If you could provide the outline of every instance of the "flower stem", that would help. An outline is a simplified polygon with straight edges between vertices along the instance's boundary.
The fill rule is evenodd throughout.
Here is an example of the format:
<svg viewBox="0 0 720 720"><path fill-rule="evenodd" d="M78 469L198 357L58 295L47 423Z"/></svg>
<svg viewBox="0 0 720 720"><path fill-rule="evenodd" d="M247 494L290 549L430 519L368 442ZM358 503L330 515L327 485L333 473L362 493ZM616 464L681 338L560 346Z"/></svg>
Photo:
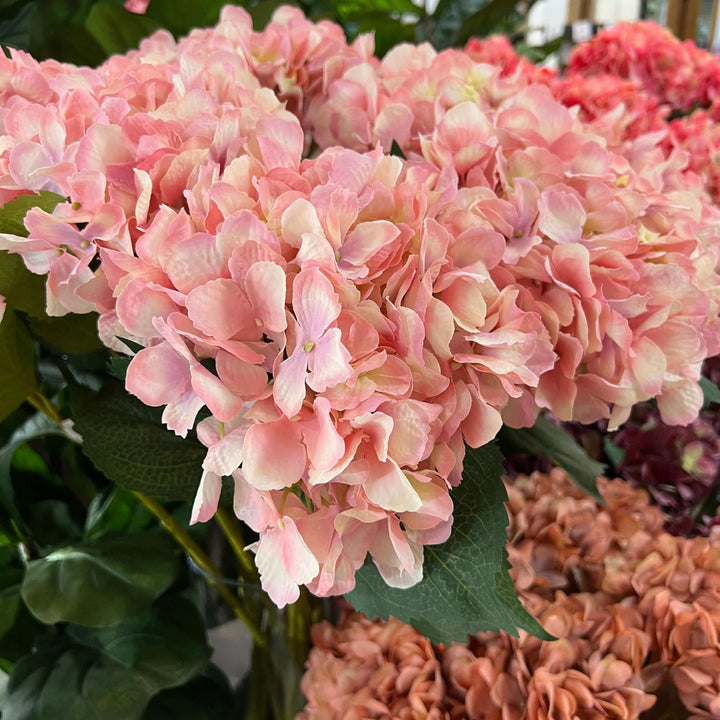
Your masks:
<svg viewBox="0 0 720 720"><path fill-rule="evenodd" d="M229 543L237 559L239 566L239 573L244 580L253 581L257 581L258 577L257 570L251 554L246 549L241 526L234 514L225 508L219 508L215 515L215 518L222 531Z"/></svg>
<svg viewBox="0 0 720 720"><path fill-rule="evenodd" d="M173 537L178 544L182 547L197 566L202 569L207 580L231 607L236 616L244 622L250 631L256 644L261 647L267 647L267 640L249 613L243 606L238 597L223 584L219 570L208 556L187 532L183 526L161 505L157 501L137 492L133 493L149 511L154 514L161 524Z"/></svg>
<svg viewBox="0 0 720 720"><path fill-rule="evenodd" d="M27 402L36 409L58 424L62 424L64 419L61 414L60 411L54 403L41 392L38 390L27 397Z"/></svg>

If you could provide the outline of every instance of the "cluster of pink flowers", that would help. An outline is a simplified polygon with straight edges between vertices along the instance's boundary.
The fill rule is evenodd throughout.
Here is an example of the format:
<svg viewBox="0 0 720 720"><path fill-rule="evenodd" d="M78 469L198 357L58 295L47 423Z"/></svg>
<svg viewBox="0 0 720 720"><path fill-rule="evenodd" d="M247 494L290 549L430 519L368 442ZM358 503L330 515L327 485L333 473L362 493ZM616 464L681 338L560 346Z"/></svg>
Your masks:
<svg viewBox="0 0 720 720"><path fill-rule="evenodd" d="M375 61L369 36L347 44L339 27L327 22L312 24L293 8L280 8L264 32L255 33L244 10L228 7L215 28L195 31L177 44L166 31L154 34L136 51L112 58L96 70L43 62L16 51L0 61L0 200L43 189L66 197L51 214L34 207L24 219L28 237L0 235L0 247L20 254L31 271L47 275L48 314L99 312L99 335L110 348L131 354L125 339L144 346L128 366L127 389L150 406L165 406L163 421L184 437L204 407L212 414L195 427L208 450L192 520L208 520L216 510L223 475L235 479L235 513L260 535L254 550L263 585L279 606L297 599L301 584L320 596L348 592L368 552L389 584L406 588L422 579L423 545L445 541L453 523L450 488L461 480L464 447L490 442L502 425L528 426L542 407L564 420L624 422L634 403L656 396L665 421L684 424L696 416L703 399L697 383L704 358L720 351L718 251L720 213L705 198L682 153L666 155L652 132L617 148L540 86L473 60L467 53L404 45ZM387 154L397 142L407 158Z"/></svg>
<svg viewBox="0 0 720 720"><path fill-rule="evenodd" d="M595 75L600 74L612 74L635 82L662 102L682 111L688 111L698 106L705 107L720 95L720 65L712 54L699 48L690 40L681 42L666 29L652 22L620 23L599 33L589 41L575 47L568 58L567 74Z"/></svg>
<svg viewBox="0 0 720 720"><path fill-rule="evenodd" d="M662 533L663 514L648 503L648 495L618 480L600 482L605 508L576 489L564 473L556 469L547 475L523 476L508 484L510 525L508 546L515 582L525 605L558 640L546 642L521 632L519 639L504 634L484 633L448 647L434 646L414 629L393 619L385 623L347 612L338 628L324 622L313 628L314 645L302 686L308 701L303 720L342 718L412 718L492 720L635 720L656 702L654 694L661 688L675 688L679 702L663 708L668 717L720 718L720 544L707 539L681 539Z"/></svg>

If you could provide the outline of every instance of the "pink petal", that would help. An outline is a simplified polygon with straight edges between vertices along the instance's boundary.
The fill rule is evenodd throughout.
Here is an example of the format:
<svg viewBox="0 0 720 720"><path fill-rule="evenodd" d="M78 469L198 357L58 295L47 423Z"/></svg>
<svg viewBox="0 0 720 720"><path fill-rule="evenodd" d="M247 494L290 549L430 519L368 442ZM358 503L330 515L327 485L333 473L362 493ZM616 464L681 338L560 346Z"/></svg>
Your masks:
<svg viewBox="0 0 720 720"><path fill-rule="evenodd" d="M198 522L206 522L211 519L216 512L222 488L222 476L206 471L202 475L191 513L190 524Z"/></svg>
<svg viewBox="0 0 720 720"><path fill-rule="evenodd" d="M370 501L379 507L394 512L404 512L418 510L421 506L421 499L406 476L395 462L389 458L385 463L371 456L366 456L369 464L368 478L363 487L366 495Z"/></svg>
<svg viewBox="0 0 720 720"><path fill-rule="evenodd" d="M256 331L252 309L241 288L231 279L218 278L191 290L188 294L186 300L188 315L197 329L204 334L217 340L227 340L242 331Z"/></svg>
<svg viewBox="0 0 720 720"><path fill-rule="evenodd" d="M299 585L311 582L319 572L319 564L300 534L293 520L286 516L279 520L277 526L263 533L256 547L256 564L260 574L262 587L279 608L296 601L299 597Z"/></svg>
<svg viewBox="0 0 720 720"><path fill-rule="evenodd" d="M314 471L325 472L334 467L343 457L345 453L345 441L337 431L330 412L330 403L326 398L317 397L313 403L314 415L313 420L302 424L301 430L311 466L310 470L311 482Z"/></svg>
<svg viewBox="0 0 720 720"><path fill-rule="evenodd" d="M336 294L330 281L316 266L303 270L296 276L293 285L293 295L292 304L295 315L299 324L303 329L307 339L316 341L329 326L340 315L341 307Z"/></svg>
<svg viewBox="0 0 720 720"><path fill-rule="evenodd" d="M317 341L308 356L308 365L310 372L307 379L307 383L314 391L321 392L347 380L353 375L353 370L349 362L351 358L350 354L342 343L342 335L339 328L331 328Z"/></svg>
<svg viewBox="0 0 720 720"><path fill-rule="evenodd" d="M187 361L181 357L165 341L157 345L142 349L133 358L128 367L126 379L126 389L147 405L155 407L167 404L186 392L189 388L190 382L190 374Z"/></svg>
<svg viewBox="0 0 720 720"><path fill-rule="evenodd" d="M249 268L245 278L245 287L256 316L262 323L262 327L271 332L284 332L287 326L285 307L286 297L286 276L284 270L275 263L263 261L256 263Z"/></svg>
<svg viewBox="0 0 720 720"><path fill-rule="evenodd" d="M583 226L586 220L586 213L579 199L572 193L559 190L550 190L543 193L538 202L539 217L538 228L552 240L559 243L572 243L577 242L582 238Z"/></svg>
<svg viewBox="0 0 720 720"><path fill-rule="evenodd" d="M306 450L300 439L299 429L296 424L285 418L276 421L256 424L250 427L245 437L243 452L243 473L249 483L260 490L278 490L291 487L301 479L306 469Z"/></svg>
<svg viewBox="0 0 720 720"><path fill-rule="evenodd" d="M281 363L274 380L273 387L273 395L276 406L288 417L294 417L301 410L306 393L305 383L307 364L307 354L302 347L297 347L291 356Z"/></svg>

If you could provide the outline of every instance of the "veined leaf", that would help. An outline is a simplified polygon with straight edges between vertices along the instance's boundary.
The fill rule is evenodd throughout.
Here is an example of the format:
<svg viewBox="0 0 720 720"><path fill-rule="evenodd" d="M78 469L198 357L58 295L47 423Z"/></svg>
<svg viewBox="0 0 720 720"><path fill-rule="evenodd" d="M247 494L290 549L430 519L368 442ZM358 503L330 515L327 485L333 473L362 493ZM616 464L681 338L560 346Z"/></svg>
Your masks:
<svg viewBox="0 0 720 720"><path fill-rule="evenodd" d="M64 621L94 627L111 625L146 608L172 584L177 568L177 557L173 547L164 535L146 531L130 535L104 536L95 541L63 547L42 558L29 562L22 587L22 597L33 614L46 624Z"/></svg>
<svg viewBox="0 0 720 720"><path fill-rule="evenodd" d="M32 339L25 326L17 317L10 307L6 308L0 327L0 420L4 419L38 388L35 375L34 351Z"/></svg>
<svg viewBox="0 0 720 720"><path fill-rule="evenodd" d="M127 11L122 7L106 2L99 2L94 4L85 22L85 27L107 54L123 53L131 49L137 48L141 40L150 35L161 28L160 24L151 18Z"/></svg>
<svg viewBox="0 0 720 720"><path fill-rule="evenodd" d="M549 421L543 416L539 414L533 427L518 429L503 427L500 434L501 439L519 452L548 458L564 469L577 485L585 492L604 505L605 503L597 488L596 479L605 473L605 465L590 458L582 446L564 428Z"/></svg>
<svg viewBox="0 0 720 720"><path fill-rule="evenodd" d="M205 449L201 444L190 439L182 439L161 425L159 411L144 405L141 401L127 393L119 382L109 381L98 394L79 386L70 387L70 399L75 428L82 435L84 452L101 472L122 487L165 499L194 499L201 475Z"/></svg>
<svg viewBox="0 0 720 720"><path fill-rule="evenodd" d="M384 619L392 616L415 627L434 642L464 641L467 635L483 630L502 630L516 635L518 626L544 638L551 638L522 607L516 595L507 571L506 537L507 513L504 506L507 496L502 480L502 456L495 446L489 445L466 453L464 478L460 486L453 491L454 521L450 539L442 545L425 547L424 576L420 583L408 589L399 589L388 587L372 563L367 563L356 575L357 586L347 597L354 607L370 617L378 616Z"/></svg>

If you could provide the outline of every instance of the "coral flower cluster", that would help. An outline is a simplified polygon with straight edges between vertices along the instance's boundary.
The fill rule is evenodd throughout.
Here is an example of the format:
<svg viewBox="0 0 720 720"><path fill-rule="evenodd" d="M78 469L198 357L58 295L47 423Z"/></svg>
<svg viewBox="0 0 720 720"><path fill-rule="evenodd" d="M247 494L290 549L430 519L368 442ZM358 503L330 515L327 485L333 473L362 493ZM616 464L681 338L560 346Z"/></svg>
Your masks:
<svg viewBox="0 0 720 720"><path fill-rule="evenodd" d="M435 646L412 628L397 621L372 622L360 614L347 613L338 628L324 621L313 629L314 643L303 684L308 703L302 718L469 718L473 720L566 720L635 719L656 703L655 691L672 688L663 708L667 717L720 718L720 543L711 540L677 538L661 532L664 519L659 510L649 505L647 494L619 480L599 482L605 508L577 490L563 472L555 470L546 475L522 476L508 483L510 524L508 546L515 582L524 603L558 639L545 642L521 632L520 638L488 633L469 638L466 645Z"/></svg>
<svg viewBox="0 0 720 720"><path fill-rule="evenodd" d="M2 235L0 248L20 254L30 271L47 275L48 314L99 312L99 337L115 351L133 354L125 386L146 405L163 407L166 426L183 437L192 429L208 449L192 519L205 521L217 508L223 477L233 478L235 513L260 535L254 550L263 585L280 606L297 599L301 584L320 596L347 592L368 553L389 585L405 588L422 579L423 545L445 541L453 524L450 488L461 480L464 448L490 442L503 423L527 427L544 407L563 420L624 422L635 403L655 397L665 422L685 424L695 418L703 400L697 383L704 358L720 351L717 264L720 214L703 191L703 180L688 170L686 153L663 150L660 133L641 133L627 143L607 140L625 119L612 110L588 123L553 97L550 87L473 60L472 53L403 44L376 61L370 36L348 45L339 27L327 22L312 24L293 8L279 8L264 32L253 32L248 13L229 6L216 27L194 32L179 42L159 31L128 55L113 57L96 70L34 60L18 50L0 61L0 201L48 190L62 197L52 213L33 207L24 218L28 236Z"/></svg>

